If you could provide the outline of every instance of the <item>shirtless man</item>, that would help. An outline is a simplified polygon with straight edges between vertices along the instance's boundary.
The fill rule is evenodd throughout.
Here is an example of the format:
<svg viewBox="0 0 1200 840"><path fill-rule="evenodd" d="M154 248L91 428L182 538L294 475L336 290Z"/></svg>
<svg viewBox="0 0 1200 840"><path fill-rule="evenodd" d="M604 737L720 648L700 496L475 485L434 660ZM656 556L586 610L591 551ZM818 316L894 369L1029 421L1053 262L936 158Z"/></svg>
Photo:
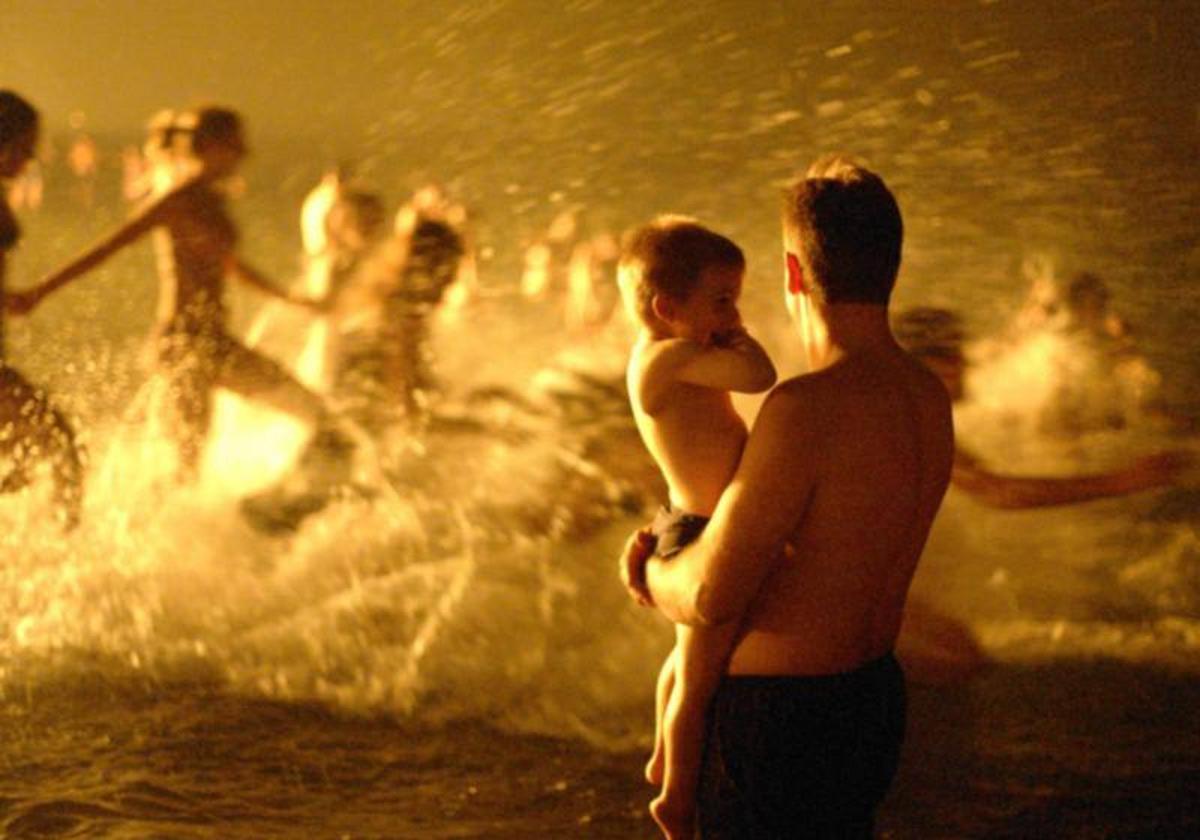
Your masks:
<svg viewBox="0 0 1200 840"><path fill-rule="evenodd" d="M877 175L837 158L818 161L789 192L783 218L788 308L798 325L811 372L776 385L759 412L737 470L700 539L670 559L636 557L621 572L634 597L653 604L673 622L712 627L739 623L741 633L710 708L697 818L701 837L871 837L875 810L894 777L905 720L904 676L892 653L900 629L908 586L950 477L954 448L949 396L939 380L897 345L889 328L887 306L900 261L902 222L894 198Z"/></svg>

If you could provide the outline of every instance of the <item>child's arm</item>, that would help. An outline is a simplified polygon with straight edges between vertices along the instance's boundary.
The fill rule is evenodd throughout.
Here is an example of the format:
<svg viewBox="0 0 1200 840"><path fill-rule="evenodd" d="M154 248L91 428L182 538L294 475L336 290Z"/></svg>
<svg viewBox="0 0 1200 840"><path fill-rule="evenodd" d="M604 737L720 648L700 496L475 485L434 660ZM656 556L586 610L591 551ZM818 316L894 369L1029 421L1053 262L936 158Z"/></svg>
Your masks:
<svg viewBox="0 0 1200 840"><path fill-rule="evenodd" d="M743 329L739 328L725 335L719 344L705 345L684 339L670 339L654 342L648 350L648 356L638 380L640 400L644 410L653 415L661 401L661 396L671 384L682 382L718 390L746 393L756 393L768 390L776 381L775 369L762 346Z"/></svg>
<svg viewBox="0 0 1200 840"><path fill-rule="evenodd" d="M242 281L268 295L289 303L314 309L324 309L330 301L331 295L321 300L283 290L269 280L258 270L235 255L232 255L227 266L230 273Z"/></svg>

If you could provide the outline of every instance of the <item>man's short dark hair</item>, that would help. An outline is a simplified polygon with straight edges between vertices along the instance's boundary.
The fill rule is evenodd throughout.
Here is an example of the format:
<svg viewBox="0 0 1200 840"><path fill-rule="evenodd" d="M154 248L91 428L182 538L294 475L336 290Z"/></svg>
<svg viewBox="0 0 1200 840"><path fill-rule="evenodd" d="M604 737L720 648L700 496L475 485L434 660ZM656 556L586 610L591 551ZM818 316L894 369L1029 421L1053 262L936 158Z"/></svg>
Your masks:
<svg viewBox="0 0 1200 840"><path fill-rule="evenodd" d="M833 156L820 159L786 192L783 218L786 231L799 247L798 257L817 294L827 303L860 303L884 305L888 303L900 264L903 228L900 211L893 195L878 175L842 157Z"/></svg>

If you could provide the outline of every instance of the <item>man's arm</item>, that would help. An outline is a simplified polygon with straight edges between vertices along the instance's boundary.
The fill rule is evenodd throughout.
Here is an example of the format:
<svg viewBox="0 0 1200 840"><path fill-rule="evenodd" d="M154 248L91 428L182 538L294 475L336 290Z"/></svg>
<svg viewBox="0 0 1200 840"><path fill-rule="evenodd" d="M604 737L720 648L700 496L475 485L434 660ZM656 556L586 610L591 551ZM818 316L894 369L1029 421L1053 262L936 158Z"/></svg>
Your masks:
<svg viewBox="0 0 1200 840"><path fill-rule="evenodd" d="M808 504L818 471L819 436L811 400L790 390L777 389L767 398L754 425L735 476L722 495L710 522L696 543L668 559L653 557L645 565L646 590L656 606L673 622L694 625L717 625L740 620L778 561Z"/></svg>
<svg viewBox="0 0 1200 840"><path fill-rule="evenodd" d="M1141 458L1124 468L1110 472L1064 477L1015 476L998 474L986 469L972 454L957 450L951 479L953 486L966 492L978 501L989 506L1004 509L1023 509L1056 506L1127 495L1173 484L1192 459L1184 452L1163 452Z"/></svg>

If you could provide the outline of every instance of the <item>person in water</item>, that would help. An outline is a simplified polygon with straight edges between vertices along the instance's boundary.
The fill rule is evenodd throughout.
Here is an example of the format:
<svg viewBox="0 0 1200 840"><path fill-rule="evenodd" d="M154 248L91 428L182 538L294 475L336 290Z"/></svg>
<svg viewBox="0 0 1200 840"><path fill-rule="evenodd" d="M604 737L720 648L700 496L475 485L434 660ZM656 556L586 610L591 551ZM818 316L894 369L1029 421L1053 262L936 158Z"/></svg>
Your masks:
<svg viewBox="0 0 1200 840"><path fill-rule="evenodd" d="M57 515L65 527L71 528L78 524L84 486L84 472L81 454L73 429L62 413L50 403L44 392L29 383L24 376L7 362L4 349L3 318L0 314L0 456L6 463L7 472L0 477L0 492L11 492L29 485L38 461L44 459L51 467ZM0 89L0 187L19 176L33 157L39 140L40 118L35 108L18 94ZM17 246L21 235L20 228L6 200L4 190L0 189L0 310L6 309L7 254Z"/></svg>
<svg viewBox="0 0 1200 840"><path fill-rule="evenodd" d="M325 174L303 201L300 214L300 225L303 248L303 289L313 300L322 302L323 315L313 320L304 337L304 341L293 362L293 368L302 381L326 395L331 391L339 352L338 315L333 310L345 291L377 249L385 233L387 219L383 203L378 195L350 184L340 169ZM246 333L246 344L253 348L278 324L279 309L287 304L273 301L262 308Z"/></svg>
<svg viewBox="0 0 1200 840"><path fill-rule="evenodd" d="M941 381L897 345L888 325L888 304L901 260L902 221L895 198L879 176L842 158L821 159L788 190L783 214L787 307L798 327L810 372L776 384L761 407L734 474L699 539L675 555L626 563L622 576L634 598L655 606L673 621L721 632L737 626L737 638L709 711L697 811L701 837L871 837L876 810L896 772L905 723L905 680L893 651L901 626L908 586L949 482L954 448L950 401Z"/></svg>
<svg viewBox="0 0 1200 840"><path fill-rule="evenodd" d="M768 390L775 382L775 370L765 351L743 326L738 308L745 267L743 252L733 241L683 217L664 217L635 231L617 269L622 293L639 330L626 372L629 400L641 438L662 471L668 485L669 501L652 524L653 552L668 558L699 536L736 467L747 437L746 425L733 406L729 392L756 393ZM667 838L693 837L696 789L700 771L706 709L722 673L738 625L715 628L677 626L675 647L661 668L656 695L656 731L654 752L646 770L647 779L662 788L649 809Z"/></svg>
<svg viewBox="0 0 1200 840"><path fill-rule="evenodd" d="M1015 475L997 472L964 447L958 446L955 451L951 484L989 507L1013 509L1048 507L1123 496L1173 485L1189 462L1188 455L1179 451L1162 451L1138 458L1123 467L1106 471L1066 476ZM912 307L897 314L892 328L900 344L940 379L955 404L966 398L967 361L964 352L965 331L961 317L948 309L933 307Z"/></svg>
<svg viewBox="0 0 1200 840"><path fill-rule="evenodd" d="M398 210L392 234L362 260L362 264L332 291L329 307L338 333L338 358L334 365L333 395L368 430L377 432L399 423L410 429L428 418L432 393L436 389L430 337L431 321L458 277L466 249L463 236L440 204L421 200L420 193ZM350 213L348 219L362 218L362 213Z"/></svg>
<svg viewBox="0 0 1200 840"><path fill-rule="evenodd" d="M45 278L39 285L9 303L19 311L29 311L45 297L93 269L119 251L154 231L160 284L157 320L153 336L159 371L167 378L177 421L181 479L195 478L211 424L215 391L220 386L300 418L316 429L302 460L319 453L336 453L339 463L352 446L337 428L323 400L275 361L246 347L227 331L228 312L224 298L226 279L233 277L267 294L300 305L317 306L311 299L281 291L238 255L238 231L229 213L222 185L234 176L247 152L241 116L226 108L209 106L181 115L170 125L160 129L165 156L173 166L182 163L184 175L164 192L150 197L131 219L75 259Z"/></svg>
<svg viewBox="0 0 1200 840"><path fill-rule="evenodd" d="M319 304L326 313L328 384L331 402L375 443L385 442L389 431L413 432L429 419L430 396L435 384L431 368L430 322L457 277L465 245L456 227L434 207L411 201L399 210L392 235L377 241L379 202L372 194L344 187L327 195L311 208L312 223L329 237L327 245L347 261L328 276ZM258 528L274 532L291 531L330 502L333 496L318 483L316 490L303 469L242 500L241 509ZM351 482L342 487L359 492L365 489Z"/></svg>

